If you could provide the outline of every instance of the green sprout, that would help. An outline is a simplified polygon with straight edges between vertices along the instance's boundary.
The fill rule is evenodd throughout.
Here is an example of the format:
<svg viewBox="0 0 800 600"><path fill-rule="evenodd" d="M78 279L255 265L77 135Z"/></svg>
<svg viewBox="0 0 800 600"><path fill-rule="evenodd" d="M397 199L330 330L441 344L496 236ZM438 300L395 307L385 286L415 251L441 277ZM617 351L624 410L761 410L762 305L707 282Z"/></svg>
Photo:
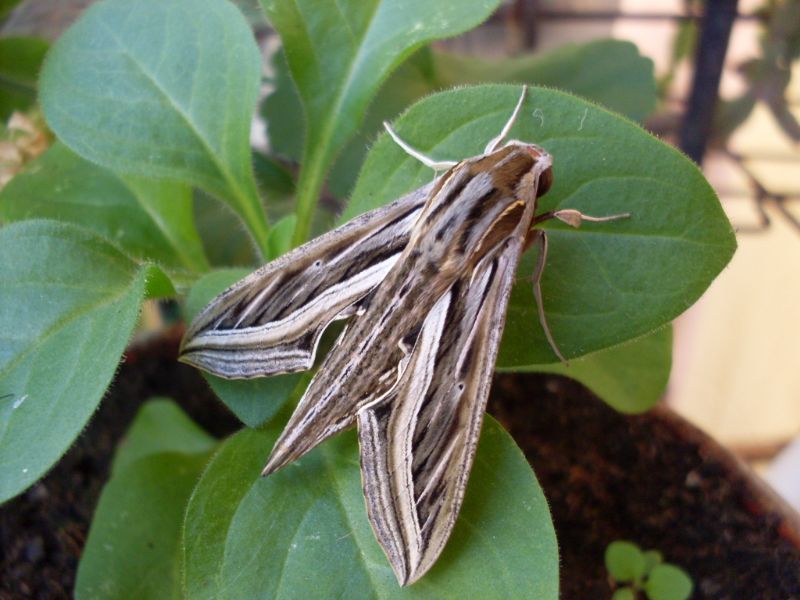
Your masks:
<svg viewBox="0 0 800 600"><path fill-rule="evenodd" d="M640 598L651 600L688 600L693 589L693 582L690 576L678 566L664 562L662 554L656 550L643 551L637 544L619 539L609 544L605 552L605 563L614 592L611 600L636 600Z"/></svg>

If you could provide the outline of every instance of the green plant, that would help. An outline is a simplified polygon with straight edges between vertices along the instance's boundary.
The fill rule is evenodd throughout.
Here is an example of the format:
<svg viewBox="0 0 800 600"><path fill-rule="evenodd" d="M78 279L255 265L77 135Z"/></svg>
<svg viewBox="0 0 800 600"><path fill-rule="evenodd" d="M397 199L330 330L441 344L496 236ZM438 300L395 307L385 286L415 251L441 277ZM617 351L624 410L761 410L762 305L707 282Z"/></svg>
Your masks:
<svg viewBox="0 0 800 600"><path fill-rule="evenodd" d="M672 564L664 562L661 553L655 550L642 551L640 547L632 542L619 540L610 543L605 552L605 565L615 589L611 600L634 600L642 594L649 600L687 600L692 593L693 583L689 575L682 569Z"/></svg>
<svg viewBox="0 0 800 600"><path fill-rule="evenodd" d="M375 0L341 9L338 3L263 0L262 7L283 40L287 64L277 69L276 92L262 107L276 155L253 155L247 138L260 82L260 57L246 20L227 0L105 0L90 8L50 51L40 78L40 101L58 141L0 192L0 396L0 500L14 497L42 476L72 442L101 400L136 324L142 301L170 297L183 301L184 317L189 320L210 298L258 264L309 238L322 211L315 206L327 179L334 194L350 197L340 221L377 207L430 180L431 174L380 135L365 157L362 143L375 137L376 124L409 107L394 123L401 135L434 158L475 156L500 127L519 94L518 81L561 86L639 119L656 103L652 67L630 44L606 42L490 64L433 51L424 44L474 28L496 8L500 0L445 2ZM400 591L365 519L354 436L343 433L303 459L301 467L258 478L265 457L308 378L293 374L253 381L208 380L215 392L247 427L226 440L212 440L166 399L145 404L115 458L112 476L101 498L78 573L77 597L307 597L325 589L327 596L557 597L557 544L545 501L534 475L509 436L488 419L459 523L440 561L420 583ZM497 367L507 370L567 372L621 410L636 412L652 407L663 390L670 365L670 321L697 299L730 258L736 243L714 193L693 164L627 119L571 94L539 87L533 89L513 136L541 144L555 157L555 187L543 198L542 211L561 206L605 214L630 210L634 217L623 227L578 231L550 224L551 253L543 284L549 323L571 367L557 363L539 326L530 284L535 255L524 256ZM283 163L287 156L301 160L297 181ZM476 85L430 93L454 84L488 82ZM621 90L614 72L631 80Z"/></svg>

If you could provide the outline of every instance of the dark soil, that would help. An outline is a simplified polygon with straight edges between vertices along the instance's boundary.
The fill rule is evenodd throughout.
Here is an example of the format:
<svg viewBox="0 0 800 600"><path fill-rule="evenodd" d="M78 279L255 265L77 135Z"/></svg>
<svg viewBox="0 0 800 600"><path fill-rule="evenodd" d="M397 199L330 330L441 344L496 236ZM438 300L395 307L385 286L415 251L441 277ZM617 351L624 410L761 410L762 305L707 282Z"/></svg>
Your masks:
<svg viewBox="0 0 800 600"><path fill-rule="evenodd" d="M619 539L632 540L644 548L660 550L667 561L681 566L690 573L695 583L695 598L758 600L800 600L800 519L729 454L709 438L669 411L661 408L640 416L624 416L614 411L573 380L558 377L498 376L489 408L523 448L536 473L550 504L562 558L561 587L563 599L607 599L611 594L604 567L604 551L609 542Z"/></svg>
<svg viewBox="0 0 800 600"><path fill-rule="evenodd" d="M607 599L612 595L603 565L603 551L610 541L624 538L661 551L667 560L685 567L697 583L695 598L800 600L800 542L794 523L779 514L780 505L751 482L726 453L683 422L661 409L640 417L624 417L610 409L577 383L556 376L498 376L490 408L525 450L550 501L562 555L562 599ZM112 454L142 401L157 394L174 397L195 420L217 436L236 430L237 422L214 397L194 370L174 362L175 344L148 347L146 353L130 351L116 380L87 429L48 476L24 494L0 508L0 599L69 597L94 506L107 477Z"/></svg>

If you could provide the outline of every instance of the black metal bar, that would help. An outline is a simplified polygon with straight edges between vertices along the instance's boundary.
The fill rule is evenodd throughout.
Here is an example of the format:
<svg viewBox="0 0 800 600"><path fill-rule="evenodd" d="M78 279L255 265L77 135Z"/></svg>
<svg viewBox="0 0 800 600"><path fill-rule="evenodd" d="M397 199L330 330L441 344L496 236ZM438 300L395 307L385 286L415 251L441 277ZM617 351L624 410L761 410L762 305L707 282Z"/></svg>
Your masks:
<svg viewBox="0 0 800 600"><path fill-rule="evenodd" d="M539 0L516 0L508 9L511 17L515 22L521 31L522 43L523 48L530 50L535 48L538 43L538 25L540 18L541 8L539 5Z"/></svg>
<svg viewBox="0 0 800 600"><path fill-rule="evenodd" d="M718 98L719 85L728 44L733 23L737 15L737 0L707 0L695 58L695 68L692 86L679 136L679 144L682 150L697 163L701 164L711 132L712 122Z"/></svg>
<svg viewBox="0 0 800 600"><path fill-rule="evenodd" d="M692 11L681 13L672 12L620 11L615 10L603 11L590 11L550 10L539 7L539 0L533 2L534 8L532 12L537 20L541 22L550 21L584 21L588 20L595 21L647 21L658 22L671 21L678 22L692 20L699 20L703 17L701 12L696 14ZM522 14L517 5L523 5L523 11L530 11L528 6L532 0L518 0L513 4L498 11L488 20L492 22L500 22L511 12L515 15ZM764 18L762 14L747 12L740 14L736 14L736 18L743 21L754 21L763 22Z"/></svg>
<svg viewBox="0 0 800 600"><path fill-rule="evenodd" d="M632 20L660 22L665 21L677 21L698 20L702 18L701 14L688 13L619 11L572 11L540 10L537 14L538 18L543 21L554 20L572 20L576 21L587 20ZM763 21L763 16L755 13L745 13L736 15L738 19L746 21Z"/></svg>

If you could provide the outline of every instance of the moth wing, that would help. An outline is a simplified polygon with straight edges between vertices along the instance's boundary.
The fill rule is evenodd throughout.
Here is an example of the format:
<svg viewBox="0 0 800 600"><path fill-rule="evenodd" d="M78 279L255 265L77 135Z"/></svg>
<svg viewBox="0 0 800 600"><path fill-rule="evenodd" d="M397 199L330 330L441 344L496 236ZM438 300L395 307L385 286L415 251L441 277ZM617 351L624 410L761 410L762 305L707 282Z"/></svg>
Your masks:
<svg viewBox="0 0 800 600"><path fill-rule="evenodd" d="M522 247L521 237L513 236L501 242L493 253L486 256L469 275L462 278L440 299L425 321L396 392L360 410L357 415L363 482L369 518L375 533L402 585L416 581L431 567L443 549L456 521L473 461L495 363L509 297Z"/></svg>
<svg viewBox="0 0 800 600"><path fill-rule="evenodd" d="M408 242L409 233L427 199L433 184L428 184L390 204L362 215L267 264L229 288L212 301L193 321L182 340L180 360L225 378L250 378L309 369L313 364L317 346L323 330L334 320L348 317L357 311L357 303L381 282Z"/></svg>

